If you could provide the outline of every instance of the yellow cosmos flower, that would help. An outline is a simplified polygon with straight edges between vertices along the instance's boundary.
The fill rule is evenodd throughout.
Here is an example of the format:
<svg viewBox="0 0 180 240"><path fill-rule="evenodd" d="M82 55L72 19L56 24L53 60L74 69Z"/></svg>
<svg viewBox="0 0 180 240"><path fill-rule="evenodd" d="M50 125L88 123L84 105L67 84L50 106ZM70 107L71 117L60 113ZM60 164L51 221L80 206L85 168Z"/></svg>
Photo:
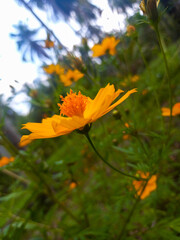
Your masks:
<svg viewBox="0 0 180 240"><path fill-rule="evenodd" d="M44 71L49 74L51 74L55 73L59 75L60 74L64 73L64 68L63 68L58 64L54 65L56 64L53 64L49 65L45 67L43 67Z"/></svg>
<svg viewBox="0 0 180 240"><path fill-rule="evenodd" d="M116 54L116 50L115 48L117 44L118 44L120 40L116 40L115 37L111 36L113 37L108 37L104 39L103 40L101 44L98 44L94 45L92 49L91 50L93 51L93 55L91 56L95 57L98 57L104 55L108 52L110 55L114 55Z"/></svg>
<svg viewBox="0 0 180 240"><path fill-rule="evenodd" d="M81 94L81 91L77 94L70 90L70 92L64 99L61 95L62 104L58 104L60 108L60 115L55 115L50 118L43 119L41 123L28 123L23 125L22 129L27 129L32 132L30 135L23 135L20 142L20 146L24 146L31 142L32 140L37 139L48 138L52 138L67 134L77 129L83 129L86 125L91 123L109 112L124 101L131 93L137 92L135 88L129 91L123 96L113 104L111 103L124 91L120 90L115 91L114 85L108 84L105 88L101 88L94 99L88 97Z"/></svg>
<svg viewBox="0 0 180 240"><path fill-rule="evenodd" d="M14 161L14 157L10 157L10 158L3 156L0 160L0 167L4 166L8 164L9 164L9 163Z"/></svg>
<svg viewBox="0 0 180 240"><path fill-rule="evenodd" d="M62 81L65 86L70 86L72 83L77 81L85 75L76 69L77 70L72 70L70 69L66 72L68 73L62 74L60 74L60 77L61 83Z"/></svg>
<svg viewBox="0 0 180 240"><path fill-rule="evenodd" d="M180 114L180 102L179 102L175 104L172 109L172 116L175 116ZM162 115L165 116L170 116L170 108L161 108L162 112Z"/></svg>
<svg viewBox="0 0 180 240"><path fill-rule="evenodd" d="M153 175L149 180L143 192L142 191L144 187L145 182L143 181L139 181L135 180L134 179L133 184L137 192L137 195L140 196L141 199L143 199L149 196L151 192L155 190L157 187L156 180L157 182L157 175ZM141 178L145 178L145 179L149 177L149 173L144 173L140 171L138 171L137 174L140 175Z"/></svg>

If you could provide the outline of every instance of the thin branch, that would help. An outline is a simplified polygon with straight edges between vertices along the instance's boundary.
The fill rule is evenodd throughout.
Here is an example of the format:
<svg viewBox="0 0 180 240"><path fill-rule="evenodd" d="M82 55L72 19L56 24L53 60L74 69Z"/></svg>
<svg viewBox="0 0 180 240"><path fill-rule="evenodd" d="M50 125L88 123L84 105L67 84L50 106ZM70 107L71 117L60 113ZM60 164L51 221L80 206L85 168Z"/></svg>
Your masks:
<svg viewBox="0 0 180 240"><path fill-rule="evenodd" d="M41 24L48 32L50 34L55 38L58 43L62 48L66 49L66 48L60 41L51 29L49 29L45 23L39 18L28 4L28 2L27 4L24 0L20 0L23 4L32 14Z"/></svg>

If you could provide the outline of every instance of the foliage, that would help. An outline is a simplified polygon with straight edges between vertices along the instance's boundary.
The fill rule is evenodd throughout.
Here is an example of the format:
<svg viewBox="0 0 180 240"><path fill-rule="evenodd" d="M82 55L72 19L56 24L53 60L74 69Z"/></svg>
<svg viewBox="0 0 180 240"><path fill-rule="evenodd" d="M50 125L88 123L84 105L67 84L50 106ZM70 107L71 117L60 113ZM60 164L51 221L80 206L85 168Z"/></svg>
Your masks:
<svg viewBox="0 0 180 240"><path fill-rule="evenodd" d="M7 165L0 168L1 173L0 178L0 239L21 239L84 240L88 239L107 240L133 240L137 239L144 240L178 240L180 236L179 179L180 164L178 160L180 155L179 146L180 136L178 131L179 125L179 113L174 116L162 116L162 107L172 108L176 102L180 102L180 89L178 83L180 77L179 66L179 40L175 34L176 29L165 27L164 18L168 27L175 20L164 12L158 25L158 32L146 16L136 13L126 22L134 26L135 31L122 33L116 32L109 34L102 33L103 38L112 37L120 41L114 46L113 53L109 52L113 46L107 46L104 52L95 59L89 44L89 39L83 38L80 46L75 46L74 51L62 53L56 44L51 49L56 58L53 66L59 65L65 73L70 69L80 71L84 76L77 81L72 81L71 86L66 87L61 80L61 74L57 69L50 73L44 71L48 64L42 63L42 70L46 78L46 82L36 81L35 87L25 84L23 91L29 96L31 107L30 113L24 117L19 116L14 123L18 132L22 135L31 134L26 130L20 129L20 123L39 122L43 119L60 113L57 105L60 101L59 95L65 96L71 89L75 92L80 91L84 95L94 98L98 91L109 83L126 92L131 89L136 88L138 92L133 94L114 110L93 122L89 133L90 139L82 132L86 127L57 138L41 139L35 140L28 145L23 147L13 145L6 131L7 118L15 119L14 115L8 115L5 110L0 116L2 120L0 135L0 143L15 160ZM30 42L36 34L36 29L30 32L22 24L24 35L18 33L14 35L20 43L20 50L25 46L23 42L24 38ZM145 184L140 187L141 193L137 190L138 182ZM153 175L153 187L150 179ZM147 196L142 195L146 189ZM157 36L160 31L160 42ZM51 53L47 51L49 58ZM170 77L170 83L168 77L168 73Z"/></svg>
<svg viewBox="0 0 180 240"><path fill-rule="evenodd" d="M13 38L17 39L17 43L18 49L19 50L23 52L22 60L27 61L27 56L26 58L27 53L30 57L30 61L34 61L34 54L38 54L36 55L40 58L49 58L48 54L46 52L43 48L41 43L44 41L36 40L35 39L35 38L39 30L40 29L29 30L27 25L24 24L20 22L19 24L14 26L14 27L17 31L17 33L12 33L9 35Z"/></svg>

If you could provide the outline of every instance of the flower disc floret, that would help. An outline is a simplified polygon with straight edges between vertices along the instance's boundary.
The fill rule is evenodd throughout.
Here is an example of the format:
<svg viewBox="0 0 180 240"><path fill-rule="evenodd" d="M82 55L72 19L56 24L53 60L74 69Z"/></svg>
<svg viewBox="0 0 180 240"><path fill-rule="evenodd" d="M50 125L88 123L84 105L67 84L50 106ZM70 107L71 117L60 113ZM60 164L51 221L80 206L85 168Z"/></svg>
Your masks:
<svg viewBox="0 0 180 240"><path fill-rule="evenodd" d="M70 94L66 94L68 95L64 98L63 96L60 96L62 102L64 103L58 105L60 108L60 115L64 115L68 117L77 116L82 117L85 110L86 106L89 101L88 97L85 96L81 94L80 90L77 95L75 92L74 94L72 90L70 90Z"/></svg>

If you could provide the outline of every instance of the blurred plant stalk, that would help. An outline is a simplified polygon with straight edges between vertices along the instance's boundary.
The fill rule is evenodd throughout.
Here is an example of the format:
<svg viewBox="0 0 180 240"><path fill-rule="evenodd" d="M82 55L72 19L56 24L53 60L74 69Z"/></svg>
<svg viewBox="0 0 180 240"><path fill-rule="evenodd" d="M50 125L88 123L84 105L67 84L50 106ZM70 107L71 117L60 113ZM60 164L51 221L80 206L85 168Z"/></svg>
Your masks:
<svg viewBox="0 0 180 240"><path fill-rule="evenodd" d="M125 221L119 236L117 239L118 240L124 239L123 238L123 237L126 231L127 226L131 219L135 210L136 210L136 208L141 199L141 197L147 185L149 180L151 177L150 175L146 180L147 180L144 185L140 194L137 198L133 206L132 207L132 208L127 217Z"/></svg>
<svg viewBox="0 0 180 240"><path fill-rule="evenodd" d="M154 24L154 29L156 33L158 40L162 55L163 55L163 59L165 64L166 73L168 81L169 92L170 110L170 116L169 129L169 133L171 128L172 122L172 89L170 77L170 73L167 59L164 49L162 42L161 35L159 29L159 27L158 22L155 26Z"/></svg>
<svg viewBox="0 0 180 240"><path fill-rule="evenodd" d="M165 65L166 73L168 82L169 94L170 115L169 128L169 135L170 133L172 122L172 89L170 77L170 73L167 59L164 48L162 43L162 39L161 34L159 30L159 26L160 18L158 12L158 7L160 0L142 0L140 4L140 8L143 12L148 17L149 21L149 26L150 24L153 28L156 34L159 44L161 52L163 56L163 58Z"/></svg>
<svg viewBox="0 0 180 240"><path fill-rule="evenodd" d="M28 4L26 1L22 0L19 1L27 8L25 9L28 9L32 14L41 24L47 31L47 32L55 38L58 43L60 47L64 48L66 51L66 48L60 41L51 29L49 29L45 23L39 18Z"/></svg>
<svg viewBox="0 0 180 240"><path fill-rule="evenodd" d="M99 158L107 165L112 169L121 174L127 177L129 177L137 180L137 181L141 180L146 181L148 180L140 177L138 177L134 176L121 171L116 168L104 159L99 153L95 147L87 131L86 133L84 133L85 136L93 149Z"/></svg>
<svg viewBox="0 0 180 240"><path fill-rule="evenodd" d="M45 179L41 172L37 171L33 164L26 158L18 150L7 138L2 131L0 131L0 135L2 139L1 141L2 143L5 147L12 155L13 156L20 155L27 164L32 170L35 175L39 178L40 182L42 182L45 187L46 191L47 194L54 203L59 205L59 207L63 209L75 222L83 226L82 222L78 219L76 217L64 204L59 201L54 192ZM29 184L29 181L19 176L13 172L9 170L4 169L3 172L8 175L26 184Z"/></svg>

